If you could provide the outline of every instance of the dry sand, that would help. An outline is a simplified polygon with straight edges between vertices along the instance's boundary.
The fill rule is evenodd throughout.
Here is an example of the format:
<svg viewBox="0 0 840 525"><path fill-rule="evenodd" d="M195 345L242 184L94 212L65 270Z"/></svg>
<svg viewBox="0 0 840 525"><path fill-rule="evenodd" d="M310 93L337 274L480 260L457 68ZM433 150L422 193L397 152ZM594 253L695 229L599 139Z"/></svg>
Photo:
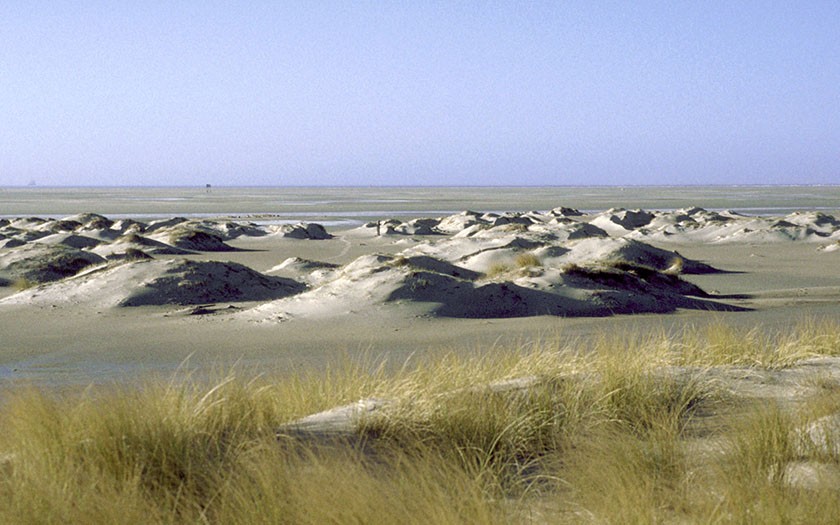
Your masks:
<svg viewBox="0 0 840 525"><path fill-rule="evenodd" d="M41 190L40 200L21 190L0 192L8 217L0 222L0 294L0 380L5 384L72 385L137 379L152 373L168 374L188 359L185 369L202 371L239 365L248 371L292 373L366 355L401 362L412 354L443 351L474 352L551 337L589 337L600 333L662 326L672 328L721 320L749 329L758 324L779 328L808 316L837 317L840 312L840 222L829 202L838 203L837 190L819 191L799 187L795 192L768 189L683 195L663 190L656 195L612 190L567 196L567 189L511 191L507 201L491 191L475 189L472 202L455 190L436 195L414 189L356 191L352 199L335 190L298 190L297 201L269 192L252 191L252 199L229 190L197 193L193 190L143 190L134 201L130 190ZM733 198L772 213L760 216L694 208L691 203L730 204ZM617 209L593 206L608 197L616 204L658 203L661 207ZM325 226L293 224L299 218L319 218ZM540 211L504 213L504 206ZM78 215L82 209L102 213Z"/></svg>

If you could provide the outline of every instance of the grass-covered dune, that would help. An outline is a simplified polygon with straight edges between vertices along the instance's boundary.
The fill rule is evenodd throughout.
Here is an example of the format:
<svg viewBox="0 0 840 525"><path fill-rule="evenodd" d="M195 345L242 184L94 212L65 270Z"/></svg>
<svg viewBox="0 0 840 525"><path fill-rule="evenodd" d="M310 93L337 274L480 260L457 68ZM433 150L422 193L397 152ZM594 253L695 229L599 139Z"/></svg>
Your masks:
<svg viewBox="0 0 840 525"><path fill-rule="evenodd" d="M481 357L444 356L394 367L360 362L311 376L277 379L230 374L211 385L184 377L137 386L99 388L71 394L19 389L1 394L0 411L0 523L521 523L829 523L840 517L840 453L839 424L814 427L840 411L840 357L840 324L810 321L787 333L757 329L746 334L723 324L673 333L621 334L588 343L556 340L485 352ZM360 400L379 400L380 408L354 420L352 432L330 436L303 433L292 424L304 416Z"/></svg>

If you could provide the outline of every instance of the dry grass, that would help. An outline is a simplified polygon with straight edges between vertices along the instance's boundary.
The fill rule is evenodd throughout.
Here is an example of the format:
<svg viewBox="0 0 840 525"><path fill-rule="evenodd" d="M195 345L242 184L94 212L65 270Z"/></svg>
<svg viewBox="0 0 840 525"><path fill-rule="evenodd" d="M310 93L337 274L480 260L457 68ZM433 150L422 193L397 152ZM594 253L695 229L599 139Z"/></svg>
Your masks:
<svg viewBox="0 0 840 525"><path fill-rule="evenodd" d="M29 279L25 277L21 277L11 281L11 287L16 291L23 291L32 287L37 286L38 283Z"/></svg>
<svg viewBox="0 0 840 525"><path fill-rule="evenodd" d="M669 262L669 266L662 272L671 275L678 275L682 273L684 268L684 259L680 256L675 256Z"/></svg>
<svg viewBox="0 0 840 525"><path fill-rule="evenodd" d="M775 331L761 327L755 327L747 331L720 322L701 328L689 326L677 337L668 339L668 348L676 355L675 364L686 364L754 366L771 369L784 368L809 357L821 355L840 355L840 330L836 322L825 320L811 320L803 321L794 331Z"/></svg>
<svg viewBox="0 0 840 525"><path fill-rule="evenodd" d="M485 278L492 279L502 277L509 275L513 271L513 267L511 265L503 263L493 263L485 273Z"/></svg>
<svg viewBox="0 0 840 525"><path fill-rule="evenodd" d="M485 273L484 277L487 279L508 278L513 278L519 275L525 275L541 268L542 264L541 260L535 255L531 253L520 253L515 258L512 263L504 263L500 262L492 264Z"/></svg>
<svg viewBox="0 0 840 525"><path fill-rule="evenodd" d="M522 269L542 267L542 263L540 259L535 255L531 253L522 253L516 256L515 263L515 267Z"/></svg>
<svg viewBox="0 0 840 525"><path fill-rule="evenodd" d="M410 262L409 259L402 255L396 255L389 263L389 265L396 268L410 266Z"/></svg>
<svg viewBox="0 0 840 525"><path fill-rule="evenodd" d="M468 358L449 355L391 371L359 361L322 374L273 382L265 378L248 381L229 374L211 386L184 378L132 388L89 391L62 398L47 392L19 391L5 395L0 421L0 523L460 523L562 522L623 523L686 522L754 523L829 522L840 512L835 490L824 485L805 491L790 484L789 463L805 460L840 468L840 459L819 449L795 447L802 423L840 410L840 397L827 388L819 398L792 411L778 407L733 407L709 378L708 367L733 364L777 368L815 354L840 355L840 326L812 321L787 334L758 332L739 335L732 327L720 325L673 334L617 334L583 347L555 341ZM390 399L394 403L361 422L357 436L365 446L326 446L312 441L276 436L283 424L307 414L367 397ZM698 442L697 420L716 417L715 431ZM736 417L713 416L726 406Z"/></svg>

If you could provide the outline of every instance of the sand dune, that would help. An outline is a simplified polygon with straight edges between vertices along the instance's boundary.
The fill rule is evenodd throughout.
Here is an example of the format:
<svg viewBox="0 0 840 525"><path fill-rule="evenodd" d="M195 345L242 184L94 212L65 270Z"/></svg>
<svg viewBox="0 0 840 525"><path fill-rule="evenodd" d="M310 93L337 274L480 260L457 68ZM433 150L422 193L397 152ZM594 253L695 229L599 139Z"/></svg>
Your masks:
<svg viewBox="0 0 840 525"><path fill-rule="evenodd" d="M115 239L113 242L97 246L91 250L96 253L109 258L115 255L123 254L130 250L138 250L150 255L185 255L193 252L166 243L143 236L137 233L129 233Z"/></svg>
<svg viewBox="0 0 840 525"><path fill-rule="evenodd" d="M305 288L301 283L285 278L265 276L240 264L211 261L191 261L181 259L124 261L80 273L72 278L46 286L33 287L6 298L3 302L7 304L32 305L66 305L102 307L129 307L155 305L192 305L225 302L260 301L271 300L300 292Z"/></svg>
<svg viewBox="0 0 840 525"><path fill-rule="evenodd" d="M494 231L516 231L545 232L564 239L576 239L597 236L624 237L661 242L711 242L718 243L745 242L822 241L840 238L840 220L822 212L796 212L780 217L761 217L745 216L732 211L716 212L697 207L671 211L628 210L616 208L593 214L586 214L571 208L559 207L545 213L537 212L496 214L467 211L442 218L407 221L392 219L379 222L381 234L423 235L450 235L465 237L492 235ZM374 235L377 223L372 221L356 230Z"/></svg>
<svg viewBox="0 0 840 525"><path fill-rule="evenodd" d="M212 233L180 226L172 230L166 230L158 234L153 234L149 237L163 242L172 246L186 250L204 252L220 252L235 251L236 249L225 243L222 237Z"/></svg>
<svg viewBox="0 0 840 525"><path fill-rule="evenodd" d="M13 281L24 282L34 284L46 283L63 279L74 275L86 268L96 265L104 264L105 260L97 254L68 246L56 244L26 243L19 246L4 249L0 256L0 274Z"/></svg>
<svg viewBox="0 0 840 525"><path fill-rule="evenodd" d="M36 240L35 242L43 244L59 244L73 248L82 249L95 247L103 243L101 241L89 236L63 232L51 234Z"/></svg>
<svg viewBox="0 0 840 525"><path fill-rule="evenodd" d="M306 224L300 224L291 225L283 225L271 228L273 234L287 238L299 239L322 240L331 238L332 236L326 232L325 228L319 224L312 223Z"/></svg>
<svg viewBox="0 0 840 525"><path fill-rule="evenodd" d="M258 321L297 318L321 318L410 304L431 316L466 318L501 318L548 315L573 317L674 311L678 309L734 310L738 308L682 279L679 275L705 275L725 270L682 255L668 245L747 243L818 243L822 253L835 252L840 241L840 220L819 212L795 213L780 217L755 217L690 208L669 212L617 209L591 214L560 206L547 212L487 213L468 211L444 217L372 222L338 234L349 248L363 251L368 239L406 238L406 247L393 253L367 253L343 265L289 254L263 274L241 264L217 259L242 249L228 243L250 239L261 247L299 247L295 242L326 241L335 237L319 224L271 225L222 218L194 220L178 217L146 223L130 220L114 221L102 215L87 213L58 219L20 218L0 221L0 283L24 282L36 286L8 296L1 302L6 305L44 304L107 307L248 303L249 308L235 316Z"/></svg>

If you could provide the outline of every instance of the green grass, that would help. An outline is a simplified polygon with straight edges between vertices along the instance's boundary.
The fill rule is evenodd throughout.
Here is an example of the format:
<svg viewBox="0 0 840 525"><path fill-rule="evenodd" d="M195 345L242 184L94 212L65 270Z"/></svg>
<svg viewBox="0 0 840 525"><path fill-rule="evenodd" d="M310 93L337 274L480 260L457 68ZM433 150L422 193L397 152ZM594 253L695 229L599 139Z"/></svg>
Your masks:
<svg viewBox="0 0 840 525"><path fill-rule="evenodd" d="M232 374L220 377L213 386L184 377L132 387L91 389L72 395L22 389L3 394L0 416L0 523L509 523L513 522L606 523L823 523L840 516L840 499L828 481L806 490L789 484L791 462L814 461L840 470L840 459L816 446L797 446L799 427L821 416L840 411L840 398L826 377L814 378L815 397L790 406L731 400L714 378L713 367L736 365L776 370L813 355L840 355L840 326L811 320L790 333L755 330L742 334L723 324L676 333L618 334L586 344L549 341L472 357L445 355L392 370L376 363L350 362L324 373L273 380ZM361 420L354 446L298 438L281 430L284 424L311 413L373 396L393 403Z"/></svg>

